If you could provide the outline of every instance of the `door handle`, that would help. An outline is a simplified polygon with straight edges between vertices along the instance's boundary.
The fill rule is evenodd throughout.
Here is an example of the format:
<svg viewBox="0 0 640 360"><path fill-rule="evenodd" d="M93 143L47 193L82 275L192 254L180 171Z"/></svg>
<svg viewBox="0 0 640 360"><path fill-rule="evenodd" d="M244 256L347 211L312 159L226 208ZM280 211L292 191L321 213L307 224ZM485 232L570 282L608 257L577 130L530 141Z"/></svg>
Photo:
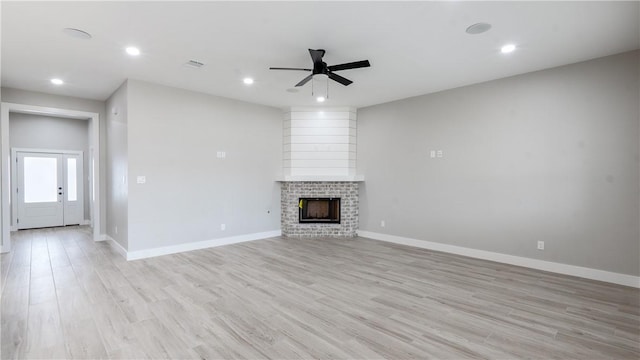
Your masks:
<svg viewBox="0 0 640 360"><path fill-rule="evenodd" d="M60 192L57 194L61 195L64 193Z"/></svg>

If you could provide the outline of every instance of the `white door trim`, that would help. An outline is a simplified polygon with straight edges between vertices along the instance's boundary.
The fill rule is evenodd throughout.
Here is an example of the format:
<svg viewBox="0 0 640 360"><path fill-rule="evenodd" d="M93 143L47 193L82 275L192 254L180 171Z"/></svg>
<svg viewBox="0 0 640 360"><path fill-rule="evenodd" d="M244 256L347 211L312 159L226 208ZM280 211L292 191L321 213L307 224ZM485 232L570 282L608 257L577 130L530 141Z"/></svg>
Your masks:
<svg viewBox="0 0 640 360"><path fill-rule="evenodd" d="M82 159L84 152L82 151L61 150L49 149L18 148L11 148L11 160L12 164L16 164L17 154L18 152L33 153L60 154L79 155ZM10 219L11 225L11 231L16 231L18 228L17 224L15 220L17 218L18 210L18 202L14 200L11 204L11 213L12 215ZM10 191L14 191L18 184L17 171L13 171L11 174L11 187ZM85 175L83 173L82 177L84 182ZM88 191L84 191L85 195ZM15 167L14 170L18 170ZM84 186L84 183L81 185Z"/></svg>
<svg viewBox="0 0 640 360"><path fill-rule="evenodd" d="M1 227L0 252L9 252L11 248L10 233L11 229L10 216L11 207L9 194L11 190L9 181L11 154L9 144L9 116L10 112L70 118L90 121L89 125L91 130L89 137L90 145L89 154L89 168L84 170L89 174L90 178L88 193L91 213L91 223L94 241L100 241L100 159L100 136L99 113L49 107L2 102L0 108L0 141L1 145L0 154L1 175L0 180L0 199Z"/></svg>

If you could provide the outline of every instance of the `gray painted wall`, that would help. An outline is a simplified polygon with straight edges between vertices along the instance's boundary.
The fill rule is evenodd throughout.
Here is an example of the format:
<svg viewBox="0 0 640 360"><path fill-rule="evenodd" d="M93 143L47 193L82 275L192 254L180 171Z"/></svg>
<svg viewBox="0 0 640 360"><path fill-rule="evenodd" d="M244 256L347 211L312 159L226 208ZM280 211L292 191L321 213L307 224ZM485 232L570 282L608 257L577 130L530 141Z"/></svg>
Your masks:
<svg viewBox="0 0 640 360"><path fill-rule="evenodd" d="M12 103L41 106L92 112L98 113L100 118L100 149L101 153L100 164L100 179L102 186L100 190L100 199L105 199L106 195L106 188L104 185L106 181L106 166L106 150L105 111L105 103L101 101L84 99L72 97L55 95L29 91L10 88L1 88L2 101ZM105 233L106 227L106 201L101 201L101 217L100 222L101 226L100 233Z"/></svg>
<svg viewBox="0 0 640 360"><path fill-rule="evenodd" d="M280 229L280 199L279 184L274 181L282 174L282 110L138 81L128 80L128 173L130 177L128 195L128 250L133 251ZM136 184L136 176L146 176L146 185ZM217 151L226 151L226 159L216 157ZM226 230L222 232L220 224L226 224Z"/></svg>
<svg viewBox="0 0 640 360"><path fill-rule="evenodd" d="M61 118L27 114L9 113L9 120L10 148L17 148L46 149L64 150L83 151L84 185L84 220L90 219L90 203L88 174L89 164L88 160L89 158L89 122L84 120Z"/></svg>
<svg viewBox="0 0 640 360"><path fill-rule="evenodd" d="M126 249L128 249L128 137L128 115L127 84L126 80L106 102L107 113L106 120L107 145L106 164L106 200L107 218L106 233Z"/></svg>
<svg viewBox="0 0 640 360"><path fill-rule="evenodd" d="M639 102L640 52L635 51L604 58L360 109L358 113L358 170L367 179L360 187L360 229L370 231L640 276ZM444 158L430 159L429 151L443 149ZM545 240L546 251L535 250L537 240ZM381 220L386 220L386 227L380 227Z"/></svg>

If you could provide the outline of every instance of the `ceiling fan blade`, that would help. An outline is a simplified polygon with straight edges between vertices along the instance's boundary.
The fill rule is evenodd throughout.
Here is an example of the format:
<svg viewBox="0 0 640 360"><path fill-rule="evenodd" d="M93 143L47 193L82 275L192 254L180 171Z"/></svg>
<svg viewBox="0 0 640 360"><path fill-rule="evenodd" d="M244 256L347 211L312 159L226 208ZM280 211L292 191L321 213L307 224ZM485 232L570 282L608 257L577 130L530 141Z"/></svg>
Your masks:
<svg viewBox="0 0 640 360"><path fill-rule="evenodd" d="M300 68L293 68L275 67L271 67L268 69L273 70L291 70L308 71L312 71L312 69Z"/></svg>
<svg viewBox="0 0 640 360"><path fill-rule="evenodd" d="M308 82L312 79L313 75L310 75L306 77L297 84L296 83L295 87L299 87L302 86Z"/></svg>
<svg viewBox="0 0 640 360"><path fill-rule="evenodd" d="M328 77L333 80L337 82L343 84L341 85L347 86L351 84L352 82L352 81L341 76L330 72L329 74L328 72Z"/></svg>
<svg viewBox="0 0 640 360"><path fill-rule="evenodd" d="M345 70L359 68L366 67L370 67L370 64L368 60L364 60L362 61L358 61L354 62L328 66L328 70L333 71Z"/></svg>
<svg viewBox="0 0 640 360"><path fill-rule="evenodd" d="M310 54L314 64L319 63L317 62L322 62L322 58L324 55L326 50L320 49L317 50L309 49Z"/></svg>

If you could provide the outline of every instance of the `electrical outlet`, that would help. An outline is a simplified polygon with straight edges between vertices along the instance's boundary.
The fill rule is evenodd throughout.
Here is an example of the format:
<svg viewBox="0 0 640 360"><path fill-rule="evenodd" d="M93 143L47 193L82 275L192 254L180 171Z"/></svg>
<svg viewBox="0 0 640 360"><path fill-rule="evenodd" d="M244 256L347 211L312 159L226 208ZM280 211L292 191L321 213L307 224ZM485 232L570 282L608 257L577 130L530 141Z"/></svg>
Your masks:
<svg viewBox="0 0 640 360"><path fill-rule="evenodd" d="M224 151L217 151L217 158L226 158L226 152Z"/></svg>
<svg viewBox="0 0 640 360"><path fill-rule="evenodd" d="M383 227L387 226L386 225L385 220L381 220L380 226Z"/></svg>
<svg viewBox="0 0 640 360"><path fill-rule="evenodd" d="M436 156L438 157L436 158L442 158L443 156L443 150L437 150Z"/></svg>
<svg viewBox="0 0 640 360"><path fill-rule="evenodd" d="M540 250L544 250L544 241L538 241L537 244L537 249Z"/></svg>
<svg viewBox="0 0 640 360"><path fill-rule="evenodd" d="M221 224L220 228L221 228L222 231L226 230L226 224Z"/></svg>
<svg viewBox="0 0 640 360"><path fill-rule="evenodd" d="M137 182L137 184L145 184L146 182L146 176L137 176L136 180Z"/></svg>
<svg viewBox="0 0 640 360"><path fill-rule="evenodd" d="M430 152L430 156L431 158L435 158L436 156L436 152L435 150L431 150Z"/></svg>

